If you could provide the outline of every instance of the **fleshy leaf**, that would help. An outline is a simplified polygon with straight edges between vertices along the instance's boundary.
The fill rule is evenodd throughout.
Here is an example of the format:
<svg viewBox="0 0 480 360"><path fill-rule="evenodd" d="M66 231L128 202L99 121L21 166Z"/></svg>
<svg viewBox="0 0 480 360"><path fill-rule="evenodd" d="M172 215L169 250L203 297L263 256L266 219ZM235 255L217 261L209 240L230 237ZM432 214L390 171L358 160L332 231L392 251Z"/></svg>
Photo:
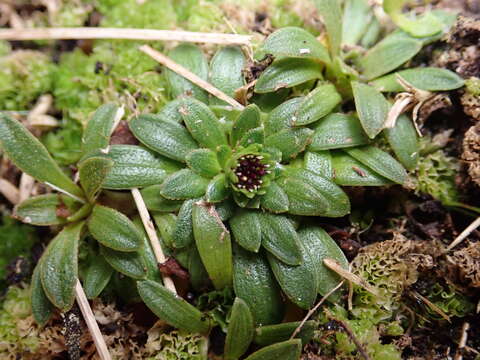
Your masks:
<svg viewBox="0 0 480 360"><path fill-rule="evenodd" d="M125 275L134 279L144 279L146 275L146 265L143 259L138 252L122 252L114 250L104 246L100 245L100 253L105 259L109 265L119 272Z"/></svg>
<svg viewBox="0 0 480 360"><path fill-rule="evenodd" d="M349 45L357 45L366 32L372 20L373 16L369 3L365 0L346 0L345 3L343 15L343 24L348 24L348 26L343 26L342 44Z"/></svg>
<svg viewBox="0 0 480 360"><path fill-rule="evenodd" d="M287 212L289 208L289 202L288 197L284 190L280 186L273 181L266 190L266 192L261 198L261 207L273 213L280 213Z"/></svg>
<svg viewBox="0 0 480 360"><path fill-rule="evenodd" d="M292 122L292 126L301 126L310 124L329 114L342 100L340 95L332 84L328 83L325 83L318 86L306 96L295 113L295 118Z"/></svg>
<svg viewBox="0 0 480 360"><path fill-rule="evenodd" d="M258 212L245 210L241 209L228 221L235 241L246 250L254 252L258 252L261 245L262 236L261 235L261 230L260 215Z"/></svg>
<svg viewBox="0 0 480 360"><path fill-rule="evenodd" d="M176 248L183 248L191 244L194 240L193 231L192 212L193 204L197 201L194 199L184 201L178 213L176 226L173 235L173 246Z"/></svg>
<svg viewBox="0 0 480 360"><path fill-rule="evenodd" d="M97 298L107 285L113 273L113 269L105 260L102 256L97 256L92 259L86 271L84 280L83 285L86 296L89 299Z"/></svg>
<svg viewBox="0 0 480 360"><path fill-rule="evenodd" d="M257 128L261 125L260 113L260 109L254 104L250 104L243 110L235 120L233 124L231 135L231 142L233 146L237 145L238 143L247 132L252 129Z"/></svg>
<svg viewBox="0 0 480 360"><path fill-rule="evenodd" d="M257 326L266 325L277 323L283 318L284 306L278 285L275 280L268 263L265 258L261 255L249 252L239 247L235 250L234 263L234 288L236 296L240 297L247 303L252 313Z"/></svg>
<svg viewBox="0 0 480 360"><path fill-rule="evenodd" d="M206 333L210 330L211 325L208 317L177 295L174 294L162 285L150 280L146 280L137 282L137 287L140 295L145 304L162 320L179 329L194 333Z"/></svg>
<svg viewBox="0 0 480 360"><path fill-rule="evenodd" d="M162 155L174 160L184 162L187 154L198 147L198 145L189 133L186 128L177 122L165 119L158 115L149 115L143 114L131 120L129 124L131 130L137 139L146 146ZM182 102L181 108L184 103Z"/></svg>
<svg viewBox="0 0 480 360"><path fill-rule="evenodd" d="M302 256L298 240L298 236L292 223L286 216L276 215L265 213L260 215L260 218L262 238L262 245L267 251L286 264L295 265L299 265L302 261Z"/></svg>
<svg viewBox="0 0 480 360"><path fill-rule="evenodd" d="M118 107L114 104L106 104L99 107L88 122L83 135L82 144L82 152L84 156L93 151L107 148L109 144L111 134L115 128L124 112L123 109Z"/></svg>
<svg viewBox="0 0 480 360"><path fill-rule="evenodd" d="M318 152L307 151L304 156L304 168L316 174L324 177L331 180L333 177L332 158L329 150L325 151L316 151Z"/></svg>
<svg viewBox="0 0 480 360"><path fill-rule="evenodd" d="M41 282L40 271L41 267L40 262L36 267L33 273L31 280L31 303L32 313L35 320L40 327L44 326L52 316L54 309L54 307L46 295Z"/></svg>
<svg viewBox="0 0 480 360"><path fill-rule="evenodd" d="M366 146L350 149L344 149L348 154L357 160L366 165L379 174L396 183L403 184L406 179L406 172L402 165L389 154L373 146Z"/></svg>
<svg viewBox="0 0 480 360"><path fill-rule="evenodd" d="M291 129L285 129L275 134L268 136L265 140L265 145L268 147L272 147L277 149L281 151L283 161L288 161L294 158L306 148L311 141L311 138L313 134L313 130L306 128L293 128Z"/></svg>
<svg viewBox="0 0 480 360"><path fill-rule="evenodd" d="M93 237L103 245L112 249L119 251L134 251L138 250L142 243L141 234L130 220L125 215L114 209L100 205L95 205L87 223L89 231Z"/></svg>
<svg viewBox="0 0 480 360"><path fill-rule="evenodd" d="M296 114L305 97L294 97L294 98L287 100L277 107L271 111L267 118L265 122L265 133L267 136L275 134L282 130L291 128L296 117Z"/></svg>
<svg viewBox="0 0 480 360"><path fill-rule="evenodd" d="M182 170L175 172L165 179L162 185L160 194L168 199L175 200L188 199L200 197L204 195L210 180L201 176L188 169L182 169Z"/></svg>
<svg viewBox="0 0 480 360"><path fill-rule="evenodd" d="M272 54L275 58L286 57L311 58L324 63L330 63L330 58L327 49L310 33L302 28L294 27L285 27L276 31L269 35L262 45L260 51L266 54Z"/></svg>
<svg viewBox="0 0 480 360"><path fill-rule="evenodd" d="M52 304L64 311L70 309L73 304L75 298L74 289L78 275L78 249L80 236L84 223L80 222L65 227L50 243L42 257L40 272L41 281L46 295Z"/></svg>
<svg viewBox="0 0 480 360"><path fill-rule="evenodd" d="M225 360L237 360L247 351L254 335L254 322L252 314L246 302L240 298L237 297L234 302L232 308L226 337L224 354Z"/></svg>
<svg viewBox="0 0 480 360"><path fill-rule="evenodd" d="M102 157L90 157L83 161L79 165L79 176L80 182L87 198L89 202L94 202L100 192L101 188L113 166L113 161L110 159Z"/></svg>
<svg viewBox="0 0 480 360"><path fill-rule="evenodd" d="M339 0L315 0L314 2L319 13L323 20L327 33L329 42L329 46L332 57L339 55L342 41L342 21L341 6Z"/></svg>
<svg viewBox="0 0 480 360"><path fill-rule="evenodd" d="M263 144L264 142L264 130L263 126L261 126L256 128L248 130L244 136L240 139L239 145L243 147L247 147L252 144Z"/></svg>
<svg viewBox="0 0 480 360"><path fill-rule="evenodd" d="M152 215L156 224L162 240L167 247L171 248L173 245L173 235L176 227L177 219L177 215L170 213L165 214L161 213L156 213Z"/></svg>
<svg viewBox="0 0 480 360"><path fill-rule="evenodd" d="M378 186L389 185L394 183L372 170L367 166L363 164L349 155L341 151L332 153L332 165L334 170L335 176L332 180L337 184L343 186Z"/></svg>
<svg viewBox="0 0 480 360"><path fill-rule="evenodd" d="M229 232L219 217L214 206L202 203L194 203L192 213L194 238L202 261L216 289L221 289L232 284L232 253L230 236Z"/></svg>
<svg viewBox="0 0 480 360"><path fill-rule="evenodd" d="M148 209L153 211L166 212L175 212L179 210L182 205L183 201L179 200L173 200L167 199L160 195L161 184L149 186L141 190L141 194L143 198Z"/></svg>
<svg viewBox="0 0 480 360"><path fill-rule="evenodd" d="M255 331L254 343L255 343L261 346L266 346L288 340L301 323L299 320L294 322L290 322L272 325L258 327ZM295 337L301 339L303 345L305 345L314 337L314 331L318 329L318 322L316 321L310 320L305 322L298 333Z"/></svg>
<svg viewBox="0 0 480 360"><path fill-rule="evenodd" d="M357 113L363 128L369 137L372 139L384 128L384 124L387 118L390 107L389 103L381 93L373 87L357 82L352 82L352 87Z"/></svg>
<svg viewBox="0 0 480 360"><path fill-rule="evenodd" d="M328 116L321 121L315 128L311 144L309 145L308 150L315 151L350 147L367 144L369 142L368 138L363 130L358 118L352 115L336 113Z"/></svg>
<svg viewBox="0 0 480 360"><path fill-rule="evenodd" d="M360 65L363 69L363 74L367 80L371 80L394 70L409 60L419 52L422 47L422 42L411 38L395 36L390 35L385 38L366 53L363 58L360 59Z"/></svg>
<svg viewBox="0 0 480 360"><path fill-rule="evenodd" d="M44 195L38 195L27 199L15 207L14 216L21 221L29 224L42 226L57 225L65 223L65 218L57 216L57 209L63 205L61 195L57 194L48 194Z"/></svg>
<svg viewBox="0 0 480 360"><path fill-rule="evenodd" d="M0 112L0 146L9 158L19 169L37 179L38 181L50 184L76 197L83 198L83 192L60 168L48 152L42 143L34 136L18 121Z"/></svg>
<svg viewBox="0 0 480 360"><path fill-rule="evenodd" d="M261 75L257 80L255 87L255 92L260 93L266 93L276 91L283 88L288 88L316 79L322 79L322 66L318 63L311 59L291 58L283 58L272 63Z"/></svg>
<svg viewBox="0 0 480 360"><path fill-rule="evenodd" d="M384 92L401 92L405 90L401 84L397 81L397 77L399 76L415 88L427 91L447 91L456 89L462 87L464 84L464 80L455 73L446 69L431 67L423 67L419 68L416 68L404 70L378 78L371 83L378 90Z"/></svg>
<svg viewBox="0 0 480 360"><path fill-rule="evenodd" d="M229 96L233 98L235 97L235 90L243 86L245 82L243 74L243 69L245 65L246 61L245 57L242 51L239 47L228 46L219 49L211 60L210 67L210 72L209 79L211 84ZM210 97L210 104L225 104L225 102L215 97Z"/></svg>
<svg viewBox="0 0 480 360"><path fill-rule="evenodd" d="M274 344L263 348L255 352L246 358L244 360L272 360L276 359L287 360L297 360L301 357L302 344L300 339L294 339Z"/></svg>
<svg viewBox="0 0 480 360"><path fill-rule="evenodd" d="M187 165L194 171L199 175L204 177L211 178L218 174L221 170L220 164L219 164L216 153L209 149L196 149L189 153L186 158Z"/></svg>
<svg viewBox="0 0 480 360"><path fill-rule="evenodd" d="M420 149L416 131L411 119L403 113L397 120L394 127L390 129L385 129L385 134L388 141L397 158L407 170L414 170L418 161Z"/></svg>
<svg viewBox="0 0 480 360"><path fill-rule="evenodd" d="M193 44L183 43L169 52L169 56L173 61L189 70L207 82L209 69L208 67L208 63L203 53L199 47ZM183 95L190 95L201 101L206 102L208 101L208 96L207 92L180 75L171 70L167 69L165 75L171 94L173 98Z"/></svg>
<svg viewBox="0 0 480 360"><path fill-rule="evenodd" d="M227 185L226 175L223 173L214 177L210 182L207 187L205 195L205 200L210 203L216 203L220 202L224 200L228 197L230 193L230 189Z"/></svg>

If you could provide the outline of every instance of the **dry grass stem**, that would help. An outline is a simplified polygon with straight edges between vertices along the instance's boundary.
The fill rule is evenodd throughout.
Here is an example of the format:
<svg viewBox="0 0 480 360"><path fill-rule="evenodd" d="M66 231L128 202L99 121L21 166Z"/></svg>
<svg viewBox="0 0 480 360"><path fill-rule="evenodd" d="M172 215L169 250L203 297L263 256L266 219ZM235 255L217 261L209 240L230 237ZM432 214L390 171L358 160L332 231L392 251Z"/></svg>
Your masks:
<svg viewBox="0 0 480 360"><path fill-rule="evenodd" d="M465 349L468 337L468 331L471 325L467 322L465 322L462 327L462 332L458 348L455 355L454 360L463 360L463 350Z"/></svg>
<svg viewBox="0 0 480 360"><path fill-rule="evenodd" d="M190 71L182 66L176 63L172 60L163 54L147 45L142 45L139 49L146 54L151 57L158 62L176 73L184 77L196 85L202 88L211 94L224 101L235 108L241 110L245 107L237 101L213 86Z"/></svg>
<svg viewBox="0 0 480 360"><path fill-rule="evenodd" d="M20 180L19 191L19 200L18 202L20 203L24 201L29 198L32 191L35 183L35 179L29 175L25 173L22 173Z"/></svg>
<svg viewBox="0 0 480 360"><path fill-rule="evenodd" d="M249 46L251 42L251 36L234 34L209 33L182 31L129 28L111 28L89 27L74 27L70 28L32 28L0 29L0 40L49 40L72 39L111 39L134 40L157 41L173 41L199 43L209 43L223 45L244 45Z"/></svg>
<svg viewBox="0 0 480 360"><path fill-rule="evenodd" d="M88 328L94 341L98 354L101 360L110 360L112 359L106 344L99 327L83 289L81 284L78 278L75 287L75 294L78 305L81 311Z"/></svg>
<svg viewBox="0 0 480 360"><path fill-rule="evenodd" d="M369 292L376 296L380 296L377 290L369 284L363 279L349 271L345 269L341 266L334 260L329 258L323 260L324 265L342 277L357 285L362 287Z"/></svg>
<svg viewBox="0 0 480 360"><path fill-rule="evenodd" d="M14 205L18 203L20 198L20 194L19 189L12 184L8 181L2 178L0 178L0 192L10 203L14 204Z"/></svg>
<svg viewBox="0 0 480 360"><path fill-rule="evenodd" d="M427 298L415 291L411 291L411 294L415 297L420 300L424 303L433 311L449 322L451 322L450 317L441 309Z"/></svg>
<svg viewBox="0 0 480 360"><path fill-rule="evenodd" d="M471 223L462 233L458 235L454 241L446 248L445 252L448 252L452 249L459 244L474 231L480 226L480 217L479 217Z"/></svg>
<svg viewBox="0 0 480 360"><path fill-rule="evenodd" d="M140 215L143 224L146 231L156 259L159 264L163 264L167 260L160 245L160 244L155 228L151 219L149 213L142 196L140 192L137 188L131 189L131 192L133 197ZM172 279L168 276L162 273L162 277L163 281L165 287L177 295L176 287Z"/></svg>

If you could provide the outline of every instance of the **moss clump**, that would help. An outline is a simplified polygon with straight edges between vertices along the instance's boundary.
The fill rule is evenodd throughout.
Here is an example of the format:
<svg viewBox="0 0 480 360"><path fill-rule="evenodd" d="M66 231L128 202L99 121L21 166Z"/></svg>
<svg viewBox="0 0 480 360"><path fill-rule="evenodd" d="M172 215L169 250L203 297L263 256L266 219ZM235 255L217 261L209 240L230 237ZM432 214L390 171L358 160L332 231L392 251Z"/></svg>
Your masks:
<svg viewBox="0 0 480 360"><path fill-rule="evenodd" d="M30 109L38 96L51 91L54 66L50 59L44 53L33 51L22 50L13 52L7 56L0 58L0 67L2 70L0 73L0 110L25 110Z"/></svg>
<svg viewBox="0 0 480 360"><path fill-rule="evenodd" d="M160 328L153 328L148 333L148 339L144 350L143 359L150 360L202 360L207 358L208 343L206 338L202 336L178 331L172 331L167 333L163 333Z"/></svg>
<svg viewBox="0 0 480 360"><path fill-rule="evenodd" d="M75 121L76 120L66 118L60 125L60 128L56 131L48 132L42 139L43 142L56 161L62 165L69 165L79 161L81 154L81 146L82 128L79 122Z"/></svg>

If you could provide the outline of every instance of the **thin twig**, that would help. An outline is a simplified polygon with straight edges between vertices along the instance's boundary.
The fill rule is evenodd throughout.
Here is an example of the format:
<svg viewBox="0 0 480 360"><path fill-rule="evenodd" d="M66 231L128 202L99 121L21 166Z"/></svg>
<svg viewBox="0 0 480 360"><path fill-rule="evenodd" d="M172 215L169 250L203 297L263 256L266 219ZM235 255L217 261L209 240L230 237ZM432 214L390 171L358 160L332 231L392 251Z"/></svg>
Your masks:
<svg viewBox="0 0 480 360"><path fill-rule="evenodd" d="M453 248L459 244L474 231L480 226L480 217L479 217L471 223L462 233L458 235L454 241L449 245L445 251L446 252L448 252Z"/></svg>
<svg viewBox="0 0 480 360"><path fill-rule="evenodd" d="M345 269L334 260L329 258L323 260L324 265L342 277L352 282L357 285L362 287L369 292L376 296L380 295L377 290L369 284L363 279L349 271Z"/></svg>
<svg viewBox="0 0 480 360"><path fill-rule="evenodd" d="M343 321L334 317L328 309L325 309L325 313L326 313L328 318L338 323L344 330L347 334L347 335L357 348L359 352L365 360L370 360L370 358L367 353L365 349L358 339L356 337L353 332L347 324Z"/></svg>
<svg viewBox="0 0 480 360"><path fill-rule="evenodd" d="M106 344L92 310L89 304L81 284L78 278L75 287L75 293L76 299L85 321L87 325L93 339L99 356L101 360L111 360L111 356L109 352Z"/></svg>
<svg viewBox="0 0 480 360"><path fill-rule="evenodd" d="M467 342L468 336L468 331L471 325L467 322L465 322L462 327L462 332L458 348L455 355L454 360L462 360L463 358L463 350L465 347Z"/></svg>
<svg viewBox="0 0 480 360"><path fill-rule="evenodd" d="M163 54L147 45L143 45L138 49L140 50L152 58L176 73L184 77L196 85L202 88L211 94L224 101L235 108L241 110L245 107L237 101L221 91L209 83L199 77L184 67L176 63L172 60Z"/></svg>
<svg viewBox="0 0 480 360"><path fill-rule="evenodd" d="M337 286L332 289L324 296L322 298L312 309L310 309L299 325L292 334L290 338L290 339L294 339L297 334L299 333L306 322L318 309L327 299L330 296L344 284L344 280L342 280Z"/></svg>
<svg viewBox="0 0 480 360"><path fill-rule="evenodd" d="M160 243L154 226L151 220L149 213L142 196L140 192L137 188L131 189L131 192L133 197L140 215L143 224L146 231L156 259L159 264L163 264L167 260L160 245ZM163 281L165 287L171 291L176 294L177 292L174 283L170 277L162 273L162 277Z"/></svg>
<svg viewBox="0 0 480 360"><path fill-rule="evenodd" d="M8 181L2 178L0 178L0 193L11 203L15 205L19 202L20 196L19 189Z"/></svg>
<svg viewBox="0 0 480 360"><path fill-rule="evenodd" d="M148 29L128 28L112 28L90 27L74 27L70 28L37 28L33 29L29 28L15 29L0 29L0 40L49 40L72 39L110 39L133 40L158 41L173 41L199 43L208 43L224 45L250 45L251 41L251 36L247 35L212 33Z"/></svg>
<svg viewBox="0 0 480 360"><path fill-rule="evenodd" d="M24 201L29 198L32 191L35 183L35 179L29 175L25 173L22 173L20 180L19 191L19 203L23 202Z"/></svg>
<svg viewBox="0 0 480 360"><path fill-rule="evenodd" d="M420 300L424 303L433 311L449 322L451 322L450 317L440 308L432 302L427 298L415 291L411 291L411 294L415 297Z"/></svg>

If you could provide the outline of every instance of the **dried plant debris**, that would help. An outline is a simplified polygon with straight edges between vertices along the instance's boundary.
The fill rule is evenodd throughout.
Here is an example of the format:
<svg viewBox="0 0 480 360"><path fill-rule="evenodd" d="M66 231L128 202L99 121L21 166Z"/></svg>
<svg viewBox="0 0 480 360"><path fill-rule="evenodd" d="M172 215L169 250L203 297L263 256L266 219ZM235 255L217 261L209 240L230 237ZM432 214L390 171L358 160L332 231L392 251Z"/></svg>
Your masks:
<svg viewBox="0 0 480 360"><path fill-rule="evenodd" d="M448 255L447 258L452 276L452 279L457 280L455 283L461 284L465 287L477 288L480 287L480 242L472 242L460 250L454 251L452 255Z"/></svg>
<svg viewBox="0 0 480 360"><path fill-rule="evenodd" d="M476 125L472 126L465 134L463 142L463 149L462 158L466 163L468 167L468 172L473 182L480 186L480 120Z"/></svg>
<svg viewBox="0 0 480 360"><path fill-rule="evenodd" d="M465 81L466 86L460 99L463 107L464 112L473 119L480 122L480 78L476 77L472 77Z"/></svg>

